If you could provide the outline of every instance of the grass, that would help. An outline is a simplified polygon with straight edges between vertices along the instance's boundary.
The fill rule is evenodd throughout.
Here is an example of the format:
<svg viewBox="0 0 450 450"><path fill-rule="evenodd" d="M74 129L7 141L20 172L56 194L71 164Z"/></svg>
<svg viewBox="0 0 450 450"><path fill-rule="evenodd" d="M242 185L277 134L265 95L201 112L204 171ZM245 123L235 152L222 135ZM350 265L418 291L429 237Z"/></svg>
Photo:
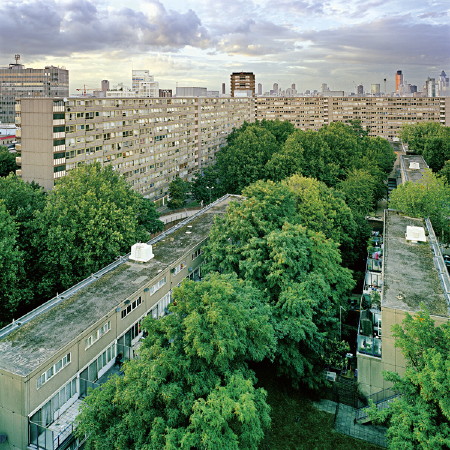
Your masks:
<svg viewBox="0 0 450 450"><path fill-rule="evenodd" d="M268 392L268 402L271 407L272 424L259 448L263 450L285 450L289 449L296 450L332 450L379 450L381 447L335 432L333 425L334 415L319 410L314 407L311 395L291 388L287 382L258 373L259 385L263 386Z"/></svg>

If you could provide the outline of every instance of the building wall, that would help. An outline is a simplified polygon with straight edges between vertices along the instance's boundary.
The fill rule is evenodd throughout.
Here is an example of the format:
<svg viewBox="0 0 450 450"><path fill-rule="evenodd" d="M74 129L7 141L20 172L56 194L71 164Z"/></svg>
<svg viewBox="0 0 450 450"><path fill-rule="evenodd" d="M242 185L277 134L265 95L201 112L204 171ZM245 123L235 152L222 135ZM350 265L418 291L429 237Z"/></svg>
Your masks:
<svg viewBox="0 0 450 450"><path fill-rule="evenodd" d="M450 122L450 103L447 98L378 97L295 97L291 98L285 97L259 97L255 99L256 105L256 120L287 120L292 123L298 128L304 130L317 130L324 125L337 121L360 120L363 127L367 127L370 135L383 137L390 140L397 137L403 124L408 123L415 123L421 121L435 121L447 126Z"/></svg>
<svg viewBox="0 0 450 450"><path fill-rule="evenodd" d="M14 106L16 98L33 97L67 97L69 94L69 72L58 67L50 66L40 69L25 68L20 64L13 64L8 68L0 68L0 122L5 123L14 123L14 119L15 115Z"/></svg>
<svg viewBox="0 0 450 450"><path fill-rule="evenodd" d="M66 101L49 99L23 99L17 107L17 150L21 153L17 160L21 167L18 173L27 181L35 180L47 189L52 189L54 181L80 165L97 161L103 164L111 164L119 173L123 174L134 189L155 201L164 201L171 181L178 176L189 180L200 170L214 161L216 153L226 142L227 135L245 121L264 120L286 120L303 130L316 130L335 121L359 120L371 135L391 139L397 138L402 124L423 121L435 121L450 127L450 98L372 97L331 97L183 98L70 98ZM56 119L57 114L63 114L63 119ZM63 132L56 132L61 126L65 127Z"/></svg>
<svg viewBox="0 0 450 450"><path fill-rule="evenodd" d="M8 436L8 443L0 446L0 450L13 448L18 449L26 449L28 444L29 418L40 409L67 383L75 378L77 383L77 396L71 399L64 408L75 402L80 394L81 379L80 374L108 348L111 344L115 344L120 337L149 313L159 301L201 265L202 259L199 251L206 239L202 239L193 247L176 260L170 262L166 269L155 277L149 280L126 299L118 299L116 308L105 313L104 317L91 326L80 333L76 340L67 345L48 359L43 360L30 376L20 377L5 371L0 371L0 433L6 432ZM72 356L69 363L42 385L38 386L38 378L58 361L69 352ZM109 320L111 328L89 347L86 349L86 340ZM121 312L139 296L143 301L122 319ZM149 288L163 279L167 280L165 284L151 295ZM115 358L110 361L108 368L114 364Z"/></svg>
<svg viewBox="0 0 450 450"><path fill-rule="evenodd" d="M358 379L360 391L367 396L391 387L392 383L386 381L382 375L383 371L389 371L404 375L406 368L406 361L401 349L395 346L395 339L392 334L392 325L401 325L406 315L406 311L390 308L382 307L382 325L383 329L382 342L382 357L378 358L358 353ZM430 316L438 327L450 319L442 316Z"/></svg>
<svg viewBox="0 0 450 450"><path fill-rule="evenodd" d="M226 142L227 135L245 121L254 122L254 106L245 99L217 98L136 98L88 99L71 98L64 102L56 103L51 99L25 99L17 108L21 157L21 175L25 181L36 180L47 189L51 189L55 180L78 166L96 161L102 164L110 164L119 172L124 175L135 190L154 200L162 199L167 195L169 183L178 176L188 180L203 167L213 161L217 152ZM64 132L55 136L51 127L63 124ZM65 119L51 122L53 113L62 112ZM59 139L64 139L64 146L59 145Z"/></svg>

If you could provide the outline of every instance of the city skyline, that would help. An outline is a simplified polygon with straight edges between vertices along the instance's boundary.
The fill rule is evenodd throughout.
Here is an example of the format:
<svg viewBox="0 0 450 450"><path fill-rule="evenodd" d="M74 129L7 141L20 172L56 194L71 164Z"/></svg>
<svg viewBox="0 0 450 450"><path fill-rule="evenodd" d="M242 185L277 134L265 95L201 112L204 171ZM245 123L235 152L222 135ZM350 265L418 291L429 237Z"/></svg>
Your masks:
<svg viewBox="0 0 450 450"><path fill-rule="evenodd" d="M224 81L229 94L230 73L238 71L255 72L257 83L262 83L264 92L277 82L282 90L295 83L298 91L319 90L322 83L327 83L331 90L356 91L356 85L363 84L367 92L371 84L379 83L383 91L385 78L387 92L395 91L395 72L402 69L405 82L417 85L420 91L428 76L437 78L442 70L450 71L450 10L444 1L424 2L374 0L370 2L332 0L327 2L282 0L275 4L262 0L241 2L234 0L219 0L213 3L203 0L140 0L125 8L118 0L84 0L76 2L69 0L50 0L8 1L1 3L0 11L6 20L0 31L0 66L14 62L14 54L21 54L21 63L28 67L40 67L51 64L66 67L70 72L70 93L84 86L97 89L104 78L113 84L121 82L131 85L131 69L149 69L162 88L175 89L176 86L202 86L218 91Z"/></svg>

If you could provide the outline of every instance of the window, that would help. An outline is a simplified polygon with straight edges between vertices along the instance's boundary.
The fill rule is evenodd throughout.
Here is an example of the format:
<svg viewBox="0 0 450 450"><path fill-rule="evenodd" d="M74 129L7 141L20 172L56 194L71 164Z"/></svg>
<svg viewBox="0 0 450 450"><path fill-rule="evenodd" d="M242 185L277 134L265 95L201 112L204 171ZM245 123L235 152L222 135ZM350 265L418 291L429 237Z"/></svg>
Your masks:
<svg viewBox="0 0 450 450"><path fill-rule="evenodd" d="M150 309L149 315L156 319L165 315L169 312L167 308L171 300L171 293L169 292L161 298L151 310Z"/></svg>
<svg viewBox="0 0 450 450"><path fill-rule="evenodd" d="M106 333L111 329L111 323L112 322L108 321L94 333L92 335L85 339L85 350L86 350L90 347L99 339Z"/></svg>
<svg viewBox="0 0 450 450"><path fill-rule="evenodd" d="M193 254L192 252L192 260L196 259L198 257L203 253L201 248L197 249Z"/></svg>
<svg viewBox="0 0 450 450"><path fill-rule="evenodd" d="M71 353L66 354L61 360L58 361L45 372L38 377L37 382L37 389L38 389L50 379L60 371L71 362Z"/></svg>
<svg viewBox="0 0 450 450"><path fill-rule="evenodd" d="M121 316L122 320L124 318L142 303L142 301L141 297L138 297L138 298L127 306L127 308L122 310L121 312Z"/></svg>
<svg viewBox="0 0 450 450"><path fill-rule="evenodd" d="M151 295L155 293L157 291L163 286L166 284L166 277L163 278L149 288L150 294Z"/></svg>

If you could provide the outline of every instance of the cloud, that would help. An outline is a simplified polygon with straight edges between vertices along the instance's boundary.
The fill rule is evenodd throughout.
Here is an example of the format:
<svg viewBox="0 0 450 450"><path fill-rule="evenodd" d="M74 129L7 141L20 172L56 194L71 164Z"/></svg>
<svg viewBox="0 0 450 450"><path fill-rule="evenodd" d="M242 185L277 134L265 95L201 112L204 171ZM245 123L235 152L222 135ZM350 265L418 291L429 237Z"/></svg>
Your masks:
<svg viewBox="0 0 450 450"><path fill-rule="evenodd" d="M166 9L159 0L147 0L146 5L153 14L125 7L121 8L97 8L93 1L86 0L57 2L53 0L32 0L25 3L7 0L0 5L0 14L5 19L0 30L0 45L2 54L22 53L28 55L69 55L75 52L125 49L141 51L148 50L157 50L176 51L187 46L206 48L211 44L211 38L194 11L190 10L184 13Z"/></svg>
<svg viewBox="0 0 450 450"><path fill-rule="evenodd" d="M362 23L354 26L318 31L311 31L302 33L301 39L309 44L309 54L313 57L344 61L350 64L355 62L362 63L369 61L378 61L382 63L434 64L443 62L442 56L450 54L450 41L444 36L450 36L450 24L444 25L432 25L424 23L413 23L408 15L377 20L369 23Z"/></svg>

